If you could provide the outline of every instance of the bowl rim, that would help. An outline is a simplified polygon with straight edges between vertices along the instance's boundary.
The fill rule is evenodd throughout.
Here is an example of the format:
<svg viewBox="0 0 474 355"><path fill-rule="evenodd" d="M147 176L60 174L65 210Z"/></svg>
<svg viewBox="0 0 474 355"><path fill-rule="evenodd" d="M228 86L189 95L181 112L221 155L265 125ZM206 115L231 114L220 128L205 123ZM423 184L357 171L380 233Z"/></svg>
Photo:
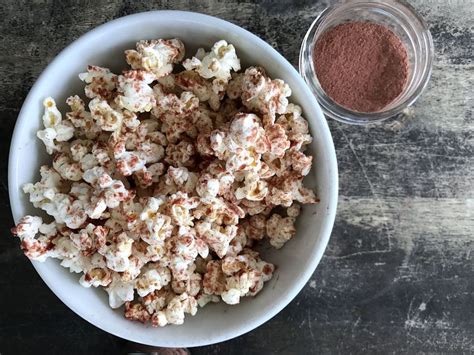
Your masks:
<svg viewBox="0 0 474 355"><path fill-rule="evenodd" d="M331 181L327 189L329 198L325 221L325 226L322 230L320 248L315 248L311 256L310 266L301 272L293 287L280 297L272 311L238 327L238 331L230 332L217 336L211 336L201 341L185 344L178 344L167 340L165 345L162 339L156 339L159 343L149 341L136 336L122 328L118 331L108 328L106 324L99 324L89 316L80 312L74 305L70 296L56 287L55 283L46 280L41 269L41 262L30 261L41 278L59 299L72 311L92 325L108 333L124 339L147 345L162 346L192 347L209 345L232 339L251 331L271 319L290 303L307 283L318 265L325 251L333 228L336 212L338 197L338 170L335 149L330 131L327 122L321 109L306 83L293 66L282 55L266 42L254 34L237 25L225 20L212 16L196 12L175 10L154 10L128 15L109 21L86 32L60 51L41 73L31 88L23 103L15 124L10 145L8 165L8 185L10 206L15 223L21 218L18 208L22 203L13 193L19 186L16 166L18 159L19 151L16 147L21 143L20 128L27 119L27 108L33 104L33 98L40 87L43 80L69 53L74 51L90 38L106 32L113 27L125 24L129 21L150 16L180 16L196 23L203 21L211 21L250 40L259 46L265 48L273 54L272 60L276 60L281 65L293 76L305 93L306 99L310 101L320 118L320 124L324 132L321 133L327 141L327 162L331 177Z"/></svg>

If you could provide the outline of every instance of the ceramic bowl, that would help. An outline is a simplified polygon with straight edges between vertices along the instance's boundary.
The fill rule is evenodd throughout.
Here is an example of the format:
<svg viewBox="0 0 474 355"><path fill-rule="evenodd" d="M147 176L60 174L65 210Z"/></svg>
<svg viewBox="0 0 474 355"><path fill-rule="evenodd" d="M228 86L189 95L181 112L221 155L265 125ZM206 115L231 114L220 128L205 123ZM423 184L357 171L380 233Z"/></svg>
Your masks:
<svg viewBox="0 0 474 355"><path fill-rule="evenodd" d="M337 164L332 138L322 111L308 87L293 66L267 43L244 29L220 19L196 13L175 11L154 11L127 16L102 25L84 35L63 50L47 67L31 89L20 112L12 138L9 161L9 195L15 223L25 214L38 214L21 190L23 184L39 180L39 166L51 162L42 143L35 135L42 125L42 100L48 96L54 97L63 113L67 111L65 105L61 105L69 95L83 92L84 85L77 77L90 64L108 67L117 73L126 66L123 51L134 47L136 40L177 37L185 42L187 56L193 55L198 47L210 48L217 40L224 39L235 46L244 68L251 65L262 65L273 78L280 78L287 82L293 91L291 101L301 105L314 139L308 151L314 156L315 166L305 181L307 185L316 189L321 201L318 205L305 206L297 224L297 236L279 251L264 247L262 251L263 258L279 266L273 278L256 297L245 299L238 305L214 304L200 309L194 317L187 315L184 325L155 328L126 320L122 309L112 310L108 304L106 291L99 289L81 287L78 282L79 276L60 266L57 260L48 260L43 263L33 261L33 266L52 291L73 311L92 324L114 335L136 342L155 346L178 347L202 346L231 339L252 330L270 319L285 307L300 291L309 279L321 259L329 239L335 217L338 189Z"/></svg>

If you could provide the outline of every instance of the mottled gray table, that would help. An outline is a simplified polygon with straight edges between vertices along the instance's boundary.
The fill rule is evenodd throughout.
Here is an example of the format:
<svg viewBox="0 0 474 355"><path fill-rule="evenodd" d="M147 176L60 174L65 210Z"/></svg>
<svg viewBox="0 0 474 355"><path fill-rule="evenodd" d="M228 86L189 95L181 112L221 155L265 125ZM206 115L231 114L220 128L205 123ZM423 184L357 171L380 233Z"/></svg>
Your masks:
<svg viewBox="0 0 474 355"><path fill-rule="evenodd" d="M474 3L470 0L419 0L412 3L430 24L436 47L436 56L432 79L426 92L403 118L370 128L348 126L334 121L329 122L336 146L340 173L340 194L338 215L327 251L311 281L291 304L272 320L249 334L221 344L191 350L194 354L217 353L238 354L242 353L277 354L303 353L474 352L474 252L474 157L473 84L474 80L472 26ZM38 1L2 0L0 4L0 148L1 157L0 182L1 224L0 254L0 354L17 354L47 351L51 353L123 353L125 341L100 331L77 316L58 300L42 281L19 250L17 241L8 235L12 223L7 193L7 158L11 134L22 102L38 75L59 51L88 30L109 20L132 13L154 9L187 9L218 16L247 28L273 45L296 66L301 40L311 22L327 3L318 1L216 1Z"/></svg>

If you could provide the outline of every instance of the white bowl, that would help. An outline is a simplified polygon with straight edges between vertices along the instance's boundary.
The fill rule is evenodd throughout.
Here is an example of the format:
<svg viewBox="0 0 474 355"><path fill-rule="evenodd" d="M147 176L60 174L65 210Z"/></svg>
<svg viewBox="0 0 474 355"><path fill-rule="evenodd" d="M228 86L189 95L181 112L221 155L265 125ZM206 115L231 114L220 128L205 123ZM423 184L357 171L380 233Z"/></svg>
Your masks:
<svg viewBox="0 0 474 355"><path fill-rule="evenodd" d="M71 309L90 323L114 335L140 343L158 346L175 347L202 346L227 340L245 333L259 326L277 314L295 297L309 279L319 262L327 245L334 221L338 194L338 181L336 157L331 135L322 112L312 93L292 65L268 44L249 32L228 22L212 17L196 13L175 11L157 11L136 14L112 21L89 32L70 45L55 58L41 75L26 98L16 124L11 144L9 162L9 194L13 216L16 222L25 214L38 214L21 190L21 186L28 182L38 181L40 164L50 162L43 145L34 135L41 126L42 100L48 96L54 97L58 103L64 102L69 95L83 92L83 85L78 78L78 73L83 72L87 64L92 64L109 67L116 71L126 67L123 50L134 47L136 40L145 39L178 37L185 42L188 57L200 46L208 48L217 40L224 39L235 46L244 68L250 65L262 65L273 78L280 78L289 84L293 92L291 101L301 105L314 139L309 149L315 160L314 168L306 180L306 184L316 189L321 201L319 205L305 206L297 224L297 236L281 250L265 248L262 253L265 260L275 263L278 267L273 278L256 297L247 299L235 306L222 304L211 305L199 310L195 317L187 316L184 325L155 328L126 320L121 309L113 311L108 304L106 294L103 290L82 288L78 283L79 275L70 273L55 260L49 260L45 263L33 262L34 267L53 292Z"/></svg>

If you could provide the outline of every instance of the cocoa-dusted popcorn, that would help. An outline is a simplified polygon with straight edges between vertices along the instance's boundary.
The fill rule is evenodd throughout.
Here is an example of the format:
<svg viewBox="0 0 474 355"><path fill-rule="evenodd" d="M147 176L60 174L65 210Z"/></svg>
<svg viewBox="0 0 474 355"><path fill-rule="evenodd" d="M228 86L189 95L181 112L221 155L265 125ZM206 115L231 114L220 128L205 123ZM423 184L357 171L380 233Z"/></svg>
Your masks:
<svg viewBox="0 0 474 355"><path fill-rule="evenodd" d="M131 66L118 75L105 68L90 65L79 77L85 84L86 103L77 95L66 99L70 109L63 117L52 98L45 99L44 128L37 133L52 158L51 166L41 166L41 181L23 187L33 205L51 217L49 222L34 216L24 216L11 232L20 239L24 254L32 260L43 261L49 257L61 260L61 265L80 275L79 283L84 287L105 288L112 308L124 306L125 318L157 326L184 323L186 314L195 315L199 307L221 301L231 305L239 303L241 298L255 296L272 277L275 266L264 261L252 248L259 243L266 242L278 249L296 235L295 223L303 204L318 202L314 192L303 185L303 179L311 169L312 157L305 154L304 149L312 140L300 107L288 102L292 90L280 79L271 79L261 67L250 67L241 73L240 61L233 46L220 40L207 52L201 48L192 58L184 60L184 45L179 39L159 39L138 42L135 49L125 51L127 63ZM182 64L186 70L173 71L175 64Z"/></svg>
<svg viewBox="0 0 474 355"><path fill-rule="evenodd" d="M141 69L149 72L155 75L156 79L160 78L170 73L173 69L173 64L177 63L183 59L184 55L184 44L178 39L167 40L160 39L147 41L143 40L136 43L136 50L126 50L125 52L127 63L134 69Z"/></svg>

